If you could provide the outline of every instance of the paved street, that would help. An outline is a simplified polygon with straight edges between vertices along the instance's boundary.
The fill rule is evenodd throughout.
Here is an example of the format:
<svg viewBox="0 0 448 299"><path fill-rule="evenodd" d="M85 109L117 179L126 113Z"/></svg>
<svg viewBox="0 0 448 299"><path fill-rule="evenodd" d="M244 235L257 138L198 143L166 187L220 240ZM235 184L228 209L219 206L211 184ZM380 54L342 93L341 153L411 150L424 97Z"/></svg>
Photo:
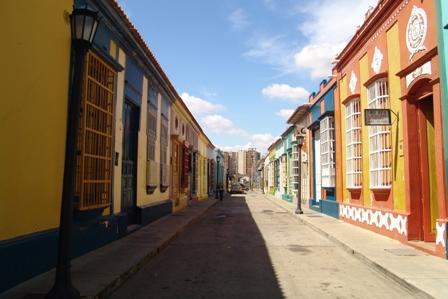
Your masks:
<svg viewBox="0 0 448 299"><path fill-rule="evenodd" d="M412 298L411 294L405 289L372 269L305 225L299 223L294 217L260 195L253 193L245 195L235 195L212 208L202 219L188 228L159 254L113 294L111 298L398 298Z"/></svg>

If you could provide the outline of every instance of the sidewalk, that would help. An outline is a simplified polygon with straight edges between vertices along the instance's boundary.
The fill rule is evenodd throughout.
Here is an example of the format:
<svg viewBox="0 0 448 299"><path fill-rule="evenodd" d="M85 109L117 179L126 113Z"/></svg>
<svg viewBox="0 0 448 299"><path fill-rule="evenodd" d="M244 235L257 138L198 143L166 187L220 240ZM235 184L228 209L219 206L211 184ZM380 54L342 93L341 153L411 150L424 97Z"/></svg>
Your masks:
<svg viewBox="0 0 448 299"><path fill-rule="evenodd" d="M166 245L189 225L195 222L210 208L218 202L212 198L204 201L196 202L180 212L166 216L116 241L73 260L72 265L72 278L74 286L79 290L82 298L104 298L115 290L163 249ZM15 287L0 295L0 299L9 298L23 298L27 296L31 298L42 298L53 286L55 271L54 269L29 280Z"/></svg>
<svg viewBox="0 0 448 299"><path fill-rule="evenodd" d="M295 204L287 202L269 195L264 195L264 197L296 216L302 223L309 226L316 231L324 235L337 244L367 264L375 268L391 279L414 292L417 295L424 298L448 298L448 261L438 257L433 256L406 245L398 241L328 216L314 211L306 207L302 207L304 214L297 216L294 214Z"/></svg>

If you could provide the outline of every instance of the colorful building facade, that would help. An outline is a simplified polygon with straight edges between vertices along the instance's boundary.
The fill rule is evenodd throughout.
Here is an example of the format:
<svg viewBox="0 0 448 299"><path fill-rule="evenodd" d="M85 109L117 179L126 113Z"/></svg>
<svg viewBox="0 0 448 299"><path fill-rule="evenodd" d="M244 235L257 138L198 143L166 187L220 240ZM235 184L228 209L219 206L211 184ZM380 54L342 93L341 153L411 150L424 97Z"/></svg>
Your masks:
<svg viewBox="0 0 448 299"><path fill-rule="evenodd" d="M336 183L337 179L336 172L336 136L335 131L336 123L334 111L334 96L336 88L336 80L322 80L319 91L310 95L308 112L309 122L308 128L310 137L308 145L308 153L310 164L310 187L311 195L309 199L309 206L313 209L332 216L338 218L339 210L339 205L336 199Z"/></svg>
<svg viewBox="0 0 448 299"><path fill-rule="evenodd" d="M440 82L442 99L441 100L442 112L443 124L444 132L443 130L444 142L444 149L445 181L445 186L448 186L448 178L447 174L448 166L448 8L444 0L438 0L436 10L438 13L438 51L440 59ZM445 245L446 243L446 233L445 236ZM447 199L448 199L448 195L445 195Z"/></svg>
<svg viewBox="0 0 448 299"><path fill-rule="evenodd" d="M346 221L392 237L402 241L419 240L433 243L439 254L445 254L445 220L447 216L445 171L442 163L436 163L437 157L443 159L443 131L439 69L437 45L436 6L435 0L413 1L398 1L382 0L368 16L353 38L338 57L334 71L337 75L338 92L336 102L340 111L340 128L336 127L336 136L341 136L341 149L337 154L338 166L336 175L341 177L342 198L340 204L340 218ZM391 125L367 126L364 121L366 109L391 109Z"/></svg>
<svg viewBox="0 0 448 299"><path fill-rule="evenodd" d="M70 95L71 77L71 32L69 16L74 7L87 7L99 13L100 21L92 46L86 55L81 102L82 109L79 120L76 169L72 169L76 178L74 205L73 256L78 256L115 240L161 217L185 207L197 185L192 184L201 172L198 195L204 197L207 181L204 169L208 146L213 146L187 108L141 36L115 1L63 1L40 3L18 1L2 7L2 18L15 26L14 35L8 30L3 34L13 41L4 48L9 59L6 63L7 77L3 78L2 90L11 101L4 102L0 117L2 135L10 141L0 148L1 174L0 201L0 292L53 267L56 262L57 244L63 180L68 99ZM191 161L201 161L199 167ZM202 141L198 149L198 135ZM195 153L202 156L196 160Z"/></svg>

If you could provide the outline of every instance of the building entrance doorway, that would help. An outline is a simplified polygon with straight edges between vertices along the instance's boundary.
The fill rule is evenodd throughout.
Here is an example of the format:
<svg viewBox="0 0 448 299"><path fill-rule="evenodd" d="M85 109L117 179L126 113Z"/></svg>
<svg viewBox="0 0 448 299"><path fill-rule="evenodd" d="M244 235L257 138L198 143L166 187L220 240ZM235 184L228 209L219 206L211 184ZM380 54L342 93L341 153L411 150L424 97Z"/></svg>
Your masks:
<svg viewBox="0 0 448 299"><path fill-rule="evenodd" d="M180 143L174 138L172 138L171 157L171 197L176 208L179 204L180 198L180 167L182 164L181 156L182 158L182 148Z"/></svg>
<svg viewBox="0 0 448 299"><path fill-rule="evenodd" d="M315 190L315 194L314 194L316 202L319 202L321 199L321 154L320 129L318 129L313 132L314 154L314 168L315 174L314 172Z"/></svg>
<svg viewBox="0 0 448 299"><path fill-rule="evenodd" d="M418 143L419 152L420 180L420 197L422 217L421 235L423 236L423 241L435 241L436 229L436 220L438 216L437 185L436 170L436 163L434 127L434 119L433 100L432 96L427 96L417 102Z"/></svg>
<svg viewBox="0 0 448 299"><path fill-rule="evenodd" d="M126 99L123 106L123 142L122 173L121 196L122 208L121 210L127 214L127 219L128 225L137 223L136 214L136 187L137 165L137 149L139 114L139 108L130 101Z"/></svg>

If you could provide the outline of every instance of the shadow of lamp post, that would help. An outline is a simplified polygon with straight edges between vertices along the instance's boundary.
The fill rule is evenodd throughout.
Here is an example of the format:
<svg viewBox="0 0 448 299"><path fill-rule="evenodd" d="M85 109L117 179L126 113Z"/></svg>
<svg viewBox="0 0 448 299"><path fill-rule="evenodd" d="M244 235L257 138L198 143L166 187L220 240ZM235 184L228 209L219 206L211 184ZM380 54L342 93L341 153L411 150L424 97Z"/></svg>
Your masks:
<svg viewBox="0 0 448 299"><path fill-rule="evenodd" d="M301 133L296 134L297 145L298 165L298 181L297 202L297 207L295 211L295 214L303 214L303 212L301 206L302 188L301 179L301 175L302 169L301 171L302 164L301 160L302 154L301 150L304 142L304 138L303 129L299 132Z"/></svg>
<svg viewBox="0 0 448 299"><path fill-rule="evenodd" d="M60 217L58 245L58 253L56 269L56 274L54 286L46 296L46 298L80 298L80 293L73 285L71 279L71 268L70 261L71 255L71 242L73 226L73 203L75 192L75 175L77 148L77 135L81 106L82 89L84 65L85 56L93 41L99 21L98 13L91 10L86 7L84 8L75 8L70 16L71 34L72 42L73 66L72 81L68 106L68 111L65 152L62 198Z"/></svg>

